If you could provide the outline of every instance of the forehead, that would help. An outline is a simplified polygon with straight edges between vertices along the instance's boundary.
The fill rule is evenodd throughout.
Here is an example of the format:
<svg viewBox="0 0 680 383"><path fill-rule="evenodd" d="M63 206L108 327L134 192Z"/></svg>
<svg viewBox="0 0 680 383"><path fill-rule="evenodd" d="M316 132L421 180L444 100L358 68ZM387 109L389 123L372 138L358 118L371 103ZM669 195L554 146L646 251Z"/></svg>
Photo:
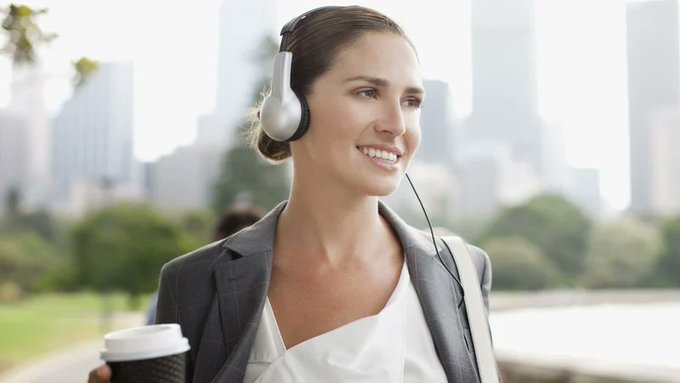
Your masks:
<svg viewBox="0 0 680 383"><path fill-rule="evenodd" d="M419 62L416 55L410 44L405 38L394 33L386 32L368 32L350 44L341 49L337 54L331 67L326 74L329 79L343 81L348 78L362 75L383 78L398 87L422 87L422 81Z"/></svg>

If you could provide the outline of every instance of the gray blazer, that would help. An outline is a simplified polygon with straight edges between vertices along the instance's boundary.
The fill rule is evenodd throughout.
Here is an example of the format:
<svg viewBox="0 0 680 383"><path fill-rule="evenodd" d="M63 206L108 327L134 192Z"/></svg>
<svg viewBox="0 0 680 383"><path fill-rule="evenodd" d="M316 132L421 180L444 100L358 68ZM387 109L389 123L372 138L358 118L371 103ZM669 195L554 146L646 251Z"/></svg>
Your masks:
<svg viewBox="0 0 680 383"><path fill-rule="evenodd" d="M278 218L286 203L282 202L257 223L223 240L211 244L175 259L164 266L161 271L157 317L157 323L179 323L191 346L187 361L187 382L202 383L223 383L242 382L245 370L267 295L271 272L274 236ZM438 355L449 382L479 382L478 374L464 304L459 311L457 304L461 298L461 290L437 258L430 235L408 225L380 201L379 213L389 223L401 242L410 276L418 296ZM491 279L490 263L488 257L481 249L471 246L471 253L478 273L487 310ZM454 274L458 273L453 259L439 239L440 254Z"/></svg>

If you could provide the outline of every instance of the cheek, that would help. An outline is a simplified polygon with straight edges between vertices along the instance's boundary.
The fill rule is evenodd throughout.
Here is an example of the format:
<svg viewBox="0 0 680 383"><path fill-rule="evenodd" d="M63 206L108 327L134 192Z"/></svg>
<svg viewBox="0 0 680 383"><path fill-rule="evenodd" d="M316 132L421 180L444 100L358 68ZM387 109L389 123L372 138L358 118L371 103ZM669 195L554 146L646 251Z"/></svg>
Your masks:
<svg viewBox="0 0 680 383"><path fill-rule="evenodd" d="M413 126L406 131L406 137L407 143L411 152L415 152L419 146L421 141L422 135L421 127L417 119Z"/></svg>

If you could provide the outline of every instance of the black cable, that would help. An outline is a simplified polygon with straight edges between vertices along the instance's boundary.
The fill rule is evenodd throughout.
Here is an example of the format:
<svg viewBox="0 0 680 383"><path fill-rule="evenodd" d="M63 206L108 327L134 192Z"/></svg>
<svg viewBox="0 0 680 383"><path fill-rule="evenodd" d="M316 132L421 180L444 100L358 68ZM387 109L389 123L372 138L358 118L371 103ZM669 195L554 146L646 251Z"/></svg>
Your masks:
<svg viewBox="0 0 680 383"><path fill-rule="evenodd" d="M410 178L406 172L405 175L420 204L421 208L423 211L430 230L434 247L438 258L440 262L451 276L457 282L461 289L461 299L457 307L460 308L463 302L464 295L465 293L462 284L456 276L452 272L443 260L438 250L432 226L426 211L422 202ZM451 255L453 260L453 254L446 241L443 241L448 250Z"/></svg>

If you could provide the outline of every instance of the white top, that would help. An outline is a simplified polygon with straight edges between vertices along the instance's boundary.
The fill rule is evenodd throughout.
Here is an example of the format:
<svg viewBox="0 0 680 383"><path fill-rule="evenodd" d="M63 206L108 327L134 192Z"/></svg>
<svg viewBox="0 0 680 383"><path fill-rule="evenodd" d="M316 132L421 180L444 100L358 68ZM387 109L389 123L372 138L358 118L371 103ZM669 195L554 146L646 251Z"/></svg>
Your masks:
<svg viewBox="0 0 680 383"><path fill-rule="evenodd" d="M267 299L244 376L244 383L345 382L447 382L446 377L435 350L432 338L426 323L419 300L409 276L408 269L404 264L396 287L386 305L378 314L362 318L305 341L286 350L275 319L270 303Z"/></svg>

